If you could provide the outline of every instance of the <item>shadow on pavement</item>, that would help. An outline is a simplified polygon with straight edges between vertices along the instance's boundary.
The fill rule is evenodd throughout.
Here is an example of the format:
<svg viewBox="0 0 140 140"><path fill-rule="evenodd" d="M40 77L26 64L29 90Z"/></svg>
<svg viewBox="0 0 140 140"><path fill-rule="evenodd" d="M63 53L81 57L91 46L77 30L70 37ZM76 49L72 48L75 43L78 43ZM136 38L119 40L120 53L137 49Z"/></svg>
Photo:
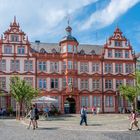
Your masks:
<svg viewBox="0 0 140 140"><path fill-rule="evenodd" d="M38 130L56 130L60 128L58 127L52 127L50 128L46 127L42 127L40 128L35 129Z"/></svg>
<svg viewBox="0 0 140 140"><path fill-rule="evenodd" d="M88 124L88 126L102 126L102 124Z"/></svg>

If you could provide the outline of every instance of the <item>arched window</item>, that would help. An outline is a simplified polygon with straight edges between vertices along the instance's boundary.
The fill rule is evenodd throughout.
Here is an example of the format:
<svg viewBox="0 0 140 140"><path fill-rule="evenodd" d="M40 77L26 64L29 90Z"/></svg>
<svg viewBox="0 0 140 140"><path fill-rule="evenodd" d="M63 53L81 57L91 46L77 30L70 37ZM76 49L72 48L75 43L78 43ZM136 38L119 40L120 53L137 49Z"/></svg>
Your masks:
<svg viewBox="0 0 140 140"><path fill-rule="evenodd" d="M56 54L57 52L55 48L53 48L52 51L52 53Z"/></svg>

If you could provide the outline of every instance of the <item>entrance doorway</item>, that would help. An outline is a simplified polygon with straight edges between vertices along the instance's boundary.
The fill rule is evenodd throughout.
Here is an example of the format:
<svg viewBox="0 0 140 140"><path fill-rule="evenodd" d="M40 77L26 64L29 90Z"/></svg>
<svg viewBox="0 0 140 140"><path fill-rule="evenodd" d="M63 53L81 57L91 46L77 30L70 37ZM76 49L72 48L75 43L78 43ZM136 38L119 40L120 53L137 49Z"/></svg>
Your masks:
<svg viewBox="0 0 140 140"><path fill-rule="evenodd" d="M65 114L71 114L76 113L76 104L75 99L71 98L67 98L65 102L64 103L64 110Z"/></svg>

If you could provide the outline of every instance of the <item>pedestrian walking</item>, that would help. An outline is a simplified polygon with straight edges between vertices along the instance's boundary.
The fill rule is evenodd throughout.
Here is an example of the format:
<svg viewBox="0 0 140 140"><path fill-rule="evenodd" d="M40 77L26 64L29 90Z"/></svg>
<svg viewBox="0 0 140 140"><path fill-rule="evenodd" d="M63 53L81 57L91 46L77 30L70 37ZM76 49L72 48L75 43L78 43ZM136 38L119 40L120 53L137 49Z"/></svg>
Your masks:
<svg viewBox="0 0 140 140"><path fill-rule="evenodd" d="M129 117L129 118L131 121L129 130L132 130L133 128L134 125L137 129L138 130L140 130L138 126L138 120L137 120L135 111L132 111L130 116Z"/></svg>
<svg viewBox="0 0 140 140"><path fill-rule="evenodd" d="M33 104L33 111L35 115L34 118L34 122L35 128L38 128L38 124L37 120L39 119L39 112L37 106L38 105Z"/></svg>
<svg viewBox="0 0 140 140"><path fill-rule="evenodd" d="M28 117L29 116L30 117L30 121L28 126L27 129L30 129L31 124L32 126L32 128L35 129L34 117L35 117L34 111L32 107L31 107L29 112L27 116Z"/></svg>
<svg viewBox="0 0 140 140"><path fill-rule="evenodd" d="M81 126L84 121L86 126L87 126L87 111L85 106L84 105L81 109L80 113L81 115L81 119L80 124Z"/></svg>

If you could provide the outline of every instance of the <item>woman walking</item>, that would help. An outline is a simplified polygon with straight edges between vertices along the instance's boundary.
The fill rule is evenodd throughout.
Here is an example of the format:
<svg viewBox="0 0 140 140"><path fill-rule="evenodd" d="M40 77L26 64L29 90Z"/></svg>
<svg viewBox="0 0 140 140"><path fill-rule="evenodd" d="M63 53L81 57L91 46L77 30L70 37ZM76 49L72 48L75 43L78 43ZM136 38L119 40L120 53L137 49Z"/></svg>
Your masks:
<svg viewBox="0 0 140 140"><path fill-rule="evenodd" d="M129 117L129 118L131 121L129 130L132 130L134 125L135 125L136 128L137 126L137 130L140 130L138 126L138 120L136 119L136 115L135 111L132 111L130 116Z"/></svg>
<svg viewBox="0 0 140 140"><path fill-rule="evenodd" d="M32 125L33 131L35 128L35 122L34 124L35 113L32 107L31 107L29 112L27 116L31 117L30 118L29 127L28 125L27 129L30 129L31 123Z"/></svg>

